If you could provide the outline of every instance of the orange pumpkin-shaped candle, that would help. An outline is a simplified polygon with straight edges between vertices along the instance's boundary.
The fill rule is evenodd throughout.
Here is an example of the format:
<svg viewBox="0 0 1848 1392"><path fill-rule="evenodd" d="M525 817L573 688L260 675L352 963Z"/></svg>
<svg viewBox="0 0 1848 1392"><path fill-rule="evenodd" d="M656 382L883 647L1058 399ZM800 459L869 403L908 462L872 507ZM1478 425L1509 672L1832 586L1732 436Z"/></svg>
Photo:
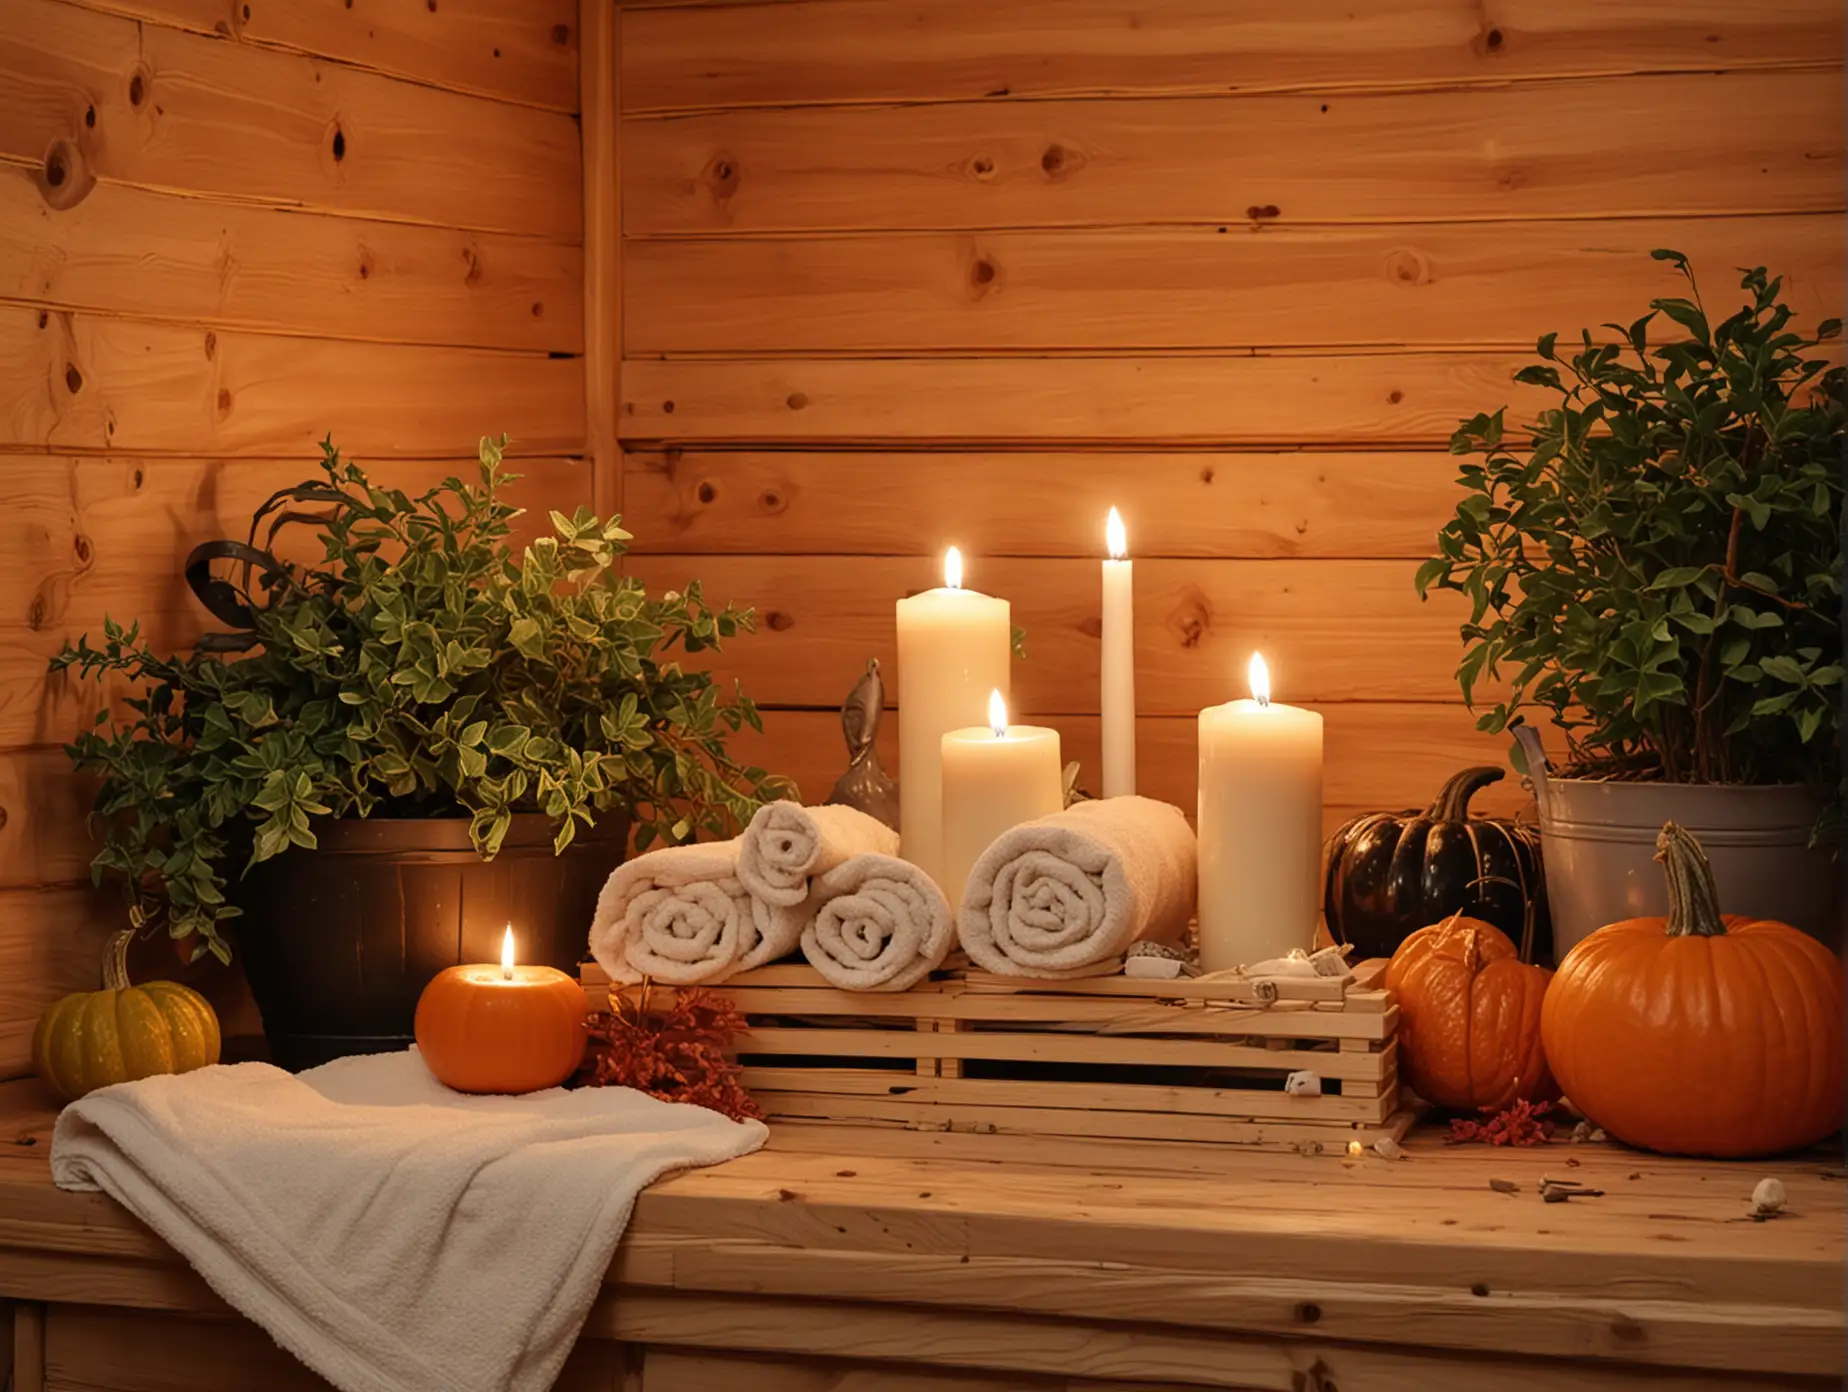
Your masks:
<svg viewBox="0 0 1848 1392"><path fill-rule="evenodd" d="M1523 961L1506 934L1486 922L1457 915L1412 933L1392 956L1385 985L1396 993L1400 1012L1399 1061L1408 1084L1418 1095L1440 1107L1503 1110L1518 1099L1537 1100L1557 1096L1541 1045L1540 1016L1551 972Z"/></svg>
<svg viewBox="0 0 1848 1392"><path fill-rule="evenodd" d="M419 1050L430 1071L448 1087L468 1093L523 1093L559 1085L577 1069L586 1051L588 1002L579 983L553 967L514 965L512 931L507 929L501 965L464 965L446 969L429 983L419 1000L413 1027Z"/></svg>
<svg viewBox="0 0 1848 1392"><path fill-rule="evenodd" d="M1842 1125L1844 1002L1841 963L1826 947L1788 924L1721 913L1713 873L1698 840L1670 822L1656 842L1669 885L1669 915L1625 920L1601 928L1576 945L1561 965L1543 1012L1543 1040L1554 1074L1574 1105L1608 1133L1633 1145L1672 1154L1731 1158L1773 1154L1820 1141Z"/></svg>

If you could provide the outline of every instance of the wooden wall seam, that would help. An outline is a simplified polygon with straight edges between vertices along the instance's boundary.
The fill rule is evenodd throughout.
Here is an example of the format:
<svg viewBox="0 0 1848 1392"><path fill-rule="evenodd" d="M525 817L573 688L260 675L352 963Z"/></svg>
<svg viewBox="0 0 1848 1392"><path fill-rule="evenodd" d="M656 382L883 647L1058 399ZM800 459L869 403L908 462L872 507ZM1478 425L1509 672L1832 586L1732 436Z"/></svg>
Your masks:
<svg viewBox="0 0 1848 1392"><path fill-rule="evenodd" d="M600 517L621 511L623 475L617 431L624 349L623 268L619 164L619 29L613 0L580 0L581 68L584 203L584 359L587 446L591 464L591 505Z"/></svg>

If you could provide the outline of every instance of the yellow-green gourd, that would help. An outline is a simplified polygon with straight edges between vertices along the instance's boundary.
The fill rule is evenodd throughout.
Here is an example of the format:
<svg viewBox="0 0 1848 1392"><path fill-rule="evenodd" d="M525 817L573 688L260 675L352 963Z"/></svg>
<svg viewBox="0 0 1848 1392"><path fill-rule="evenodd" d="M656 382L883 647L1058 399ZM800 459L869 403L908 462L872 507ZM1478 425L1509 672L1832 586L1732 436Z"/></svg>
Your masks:
<svg viewBox="0 0 1848 1392"><path fill-rule="evenodd" d="M41 1016L33 1038L33 1061L39 1077L61 1098L70 1102L100 1087L161 1074L183 1073L218 1062L221 1045L219 1022L210 1004L194 990L173 981L155 981L136 986L128 980L126 956L132 933L124 931L113 938L106 957L101 991L72 993L49 1007Z"/></svg>

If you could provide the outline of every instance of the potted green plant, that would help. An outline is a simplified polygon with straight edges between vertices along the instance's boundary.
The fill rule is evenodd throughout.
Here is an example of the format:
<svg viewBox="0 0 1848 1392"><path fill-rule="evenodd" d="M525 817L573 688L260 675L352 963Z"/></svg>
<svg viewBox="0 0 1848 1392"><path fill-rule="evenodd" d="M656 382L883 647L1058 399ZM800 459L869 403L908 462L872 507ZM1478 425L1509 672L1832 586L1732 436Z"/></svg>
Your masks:
<svg viewBox="0 0 1848 1392"><path fill-rule="evenodd" d="M749 611L707 606L697 584L653 598L615 568L629 534L581 509L515 555L501 442L482 441L478 484L452 478L417 496L378 486L326 442L321 477L275 495L253 517L250 542L207 542L186 563L193 590L230 631L207 636L190 655L159 656L130 628L107 622L101 647L81 638L52 663L131 690L122 720L104 713L68 749L78 769L101 777L92 817L103 838L92 875L122 882L129 924L229 961L231 921L276 1059L291 1067L408 1042L417 994L436 971L462 960L498 960L504 926L513 925L522 959L572 969L581 956L597 890L624 854L632 821L637 845L732 833L781 782L730 757L726 738L759 717L741 691L726 701L707 673L680 667L673 650L698 653L751 626ZM322 554L302 563L277 556L276 545L310 528Z"/></svg>
<svg viewBox="0 0 1848 1392"><path fill-rule="evenodd" d="M1683 254L1655 250L1688 281L1688 296L1652 299L1649 313L1564 357L1549 334L1515 380L1558 395L1517 438L1507 435L1504 409L1465 421L1452 439L1466 495L1438 535L1438 554L1419 567L1417 588L1459 590L1471 602L1458 681L1472 707L1493 680L1478 727L1517 734L1516 760L1535 785L1558 952L1610 920L1664 911L1654 840L1669 819L1693 830L1708 848L1727 908L1789 922L1831 941L1840 933L1831 852L1839 834L1842 526L1844 375L1819 349L1841 329L1833 319L1804 334L1763 267L1743 273L1744 305L1713 324ZM1551 772L1523 712L1538 707L1565 736L1566 765ZM1659 318L1679 328L1667 341L1650 341Z"/></svg>

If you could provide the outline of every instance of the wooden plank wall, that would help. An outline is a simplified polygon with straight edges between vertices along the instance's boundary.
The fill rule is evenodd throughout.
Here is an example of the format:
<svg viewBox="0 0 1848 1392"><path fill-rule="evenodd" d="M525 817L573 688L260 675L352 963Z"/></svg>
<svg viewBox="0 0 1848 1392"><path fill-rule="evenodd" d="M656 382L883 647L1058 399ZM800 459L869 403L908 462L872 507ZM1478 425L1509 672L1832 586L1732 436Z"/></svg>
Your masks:
<svg viewBox="0 0 1848 1392"><path fill-rule="evenodd" d="M1192 806L1196 710L1240 693L1250 650L1270 656L1279 696L1327 715L1329 816L1423 800L1450 769L1503 757L1502 743L1477 736L1454 691L1457 605L1416 600L1411 575L1455 498L1446 440L1458 417L1520 400L1508 377L1540 333L1631 317L1677 283L1646 255L1662 244L1688 251L1721 301L1741 265L1770 262L1808 313L1835 313L1842 289L1842 10L1837 0L1246 0L782 0L778 3L627 1L621 19L624 502L645 578L755 601L767 626L723 664L776 711L761 754L821 795L843 762L833 708L870 654L892 658L892 600L935 582L936 556L952 540L971 555L971 584L1011 598L1030 653L1014 677L1023 714L1053 723L1094 770L1101 517L1122 508L1136 555L1142 789Z"/></svg>
<svg viewBox="0 0 1848 1392"><path fill-rule="evenodd" d="M510 431L526 474L519 500L537 509L587 498L581 188L577 0L448 0L384 5L281 0L0 0L0 596L0 1077L23 1069L28 1028L45 998L95 983L98 939L116 906L83 888L90 849L81 818L88 801L57 746L90 716L93 696L45 673L46 659L105 617L139 618L156 643L180 647L198 633L201 615L180 581L179 561L198 540L241 534L257 501L311 472L324 433L396 483L431 483L467 464L481 434Z"/></svg>

